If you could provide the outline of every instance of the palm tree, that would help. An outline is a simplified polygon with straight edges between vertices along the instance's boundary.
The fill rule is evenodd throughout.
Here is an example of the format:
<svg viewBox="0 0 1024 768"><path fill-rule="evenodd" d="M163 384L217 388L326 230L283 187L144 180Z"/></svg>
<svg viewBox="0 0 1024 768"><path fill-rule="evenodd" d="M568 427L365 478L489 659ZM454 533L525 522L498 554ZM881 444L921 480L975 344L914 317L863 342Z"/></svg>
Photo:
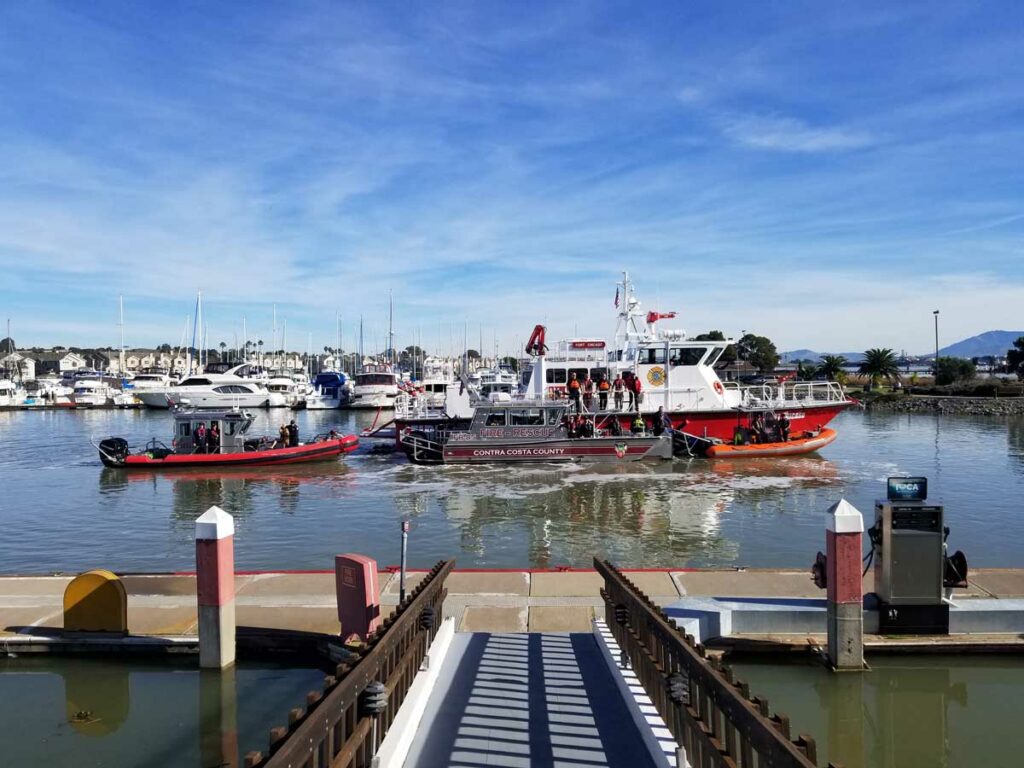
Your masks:
<svg viewBox="0 0 1024 768"><path fill-rule="evenodd" d="M835 381L842 372L843 368L847 361L842 355L825 355L821 357L818 369L819 373L824 374L829 381Z"/></svg>
<svg viewBox="0 0 1024 768"><path fill-rule="evenodd" d="M892 349L875 348L864 351L864 359L859 368L859 373L869 376L871 389L875 387L878 380L883 379L891 382L900 378L897 361L895 354Z"/></svg>

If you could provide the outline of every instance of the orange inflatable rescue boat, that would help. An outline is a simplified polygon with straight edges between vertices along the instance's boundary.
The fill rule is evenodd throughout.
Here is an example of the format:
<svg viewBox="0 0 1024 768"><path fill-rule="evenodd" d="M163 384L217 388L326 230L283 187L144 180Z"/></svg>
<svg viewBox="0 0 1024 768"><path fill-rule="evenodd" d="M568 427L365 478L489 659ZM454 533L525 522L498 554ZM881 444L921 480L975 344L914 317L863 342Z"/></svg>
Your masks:
<svg viewBox="0 0 1024 768"><path fill-rule="evenodd" d="M784 442L757 443L744 445L724 444L716 444L706 448L705 455L710 458L727 459L783 456L799 455L812 452L828 445L835 440L837 434L833 429L824 428L817 432L808 432Z"/></svg>

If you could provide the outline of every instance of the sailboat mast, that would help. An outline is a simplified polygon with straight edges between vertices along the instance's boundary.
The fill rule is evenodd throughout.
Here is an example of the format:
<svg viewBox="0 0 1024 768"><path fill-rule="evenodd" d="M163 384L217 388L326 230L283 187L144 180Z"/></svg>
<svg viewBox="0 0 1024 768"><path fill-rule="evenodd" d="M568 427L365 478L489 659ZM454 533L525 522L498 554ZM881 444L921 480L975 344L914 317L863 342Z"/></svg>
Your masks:
<svg viewBox="0 0 1024 768"><path fill-rule="evenodd" d="M395 362L394 355L394 344L393 321L393 293L391 289L389 289L389 316L388 339L388 347L389 363L393 366Z"/></svg>
<svg viewBox="0 0 1024 768"><path fill-rule="evenodd" d="M119 319L120 337L119 360L119 371L122 378L125 376L125 354L124 331L123 294L119 298Z"/></svg>

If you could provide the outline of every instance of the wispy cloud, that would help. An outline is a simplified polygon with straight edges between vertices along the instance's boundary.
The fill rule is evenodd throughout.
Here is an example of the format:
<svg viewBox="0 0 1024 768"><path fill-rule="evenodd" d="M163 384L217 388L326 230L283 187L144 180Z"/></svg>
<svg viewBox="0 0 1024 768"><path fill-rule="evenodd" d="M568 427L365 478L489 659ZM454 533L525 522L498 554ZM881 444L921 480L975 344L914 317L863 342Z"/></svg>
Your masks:
<svg viewBox="0 0 1024 768"><path fill-rule="evenodd" d="M758 328L788 346L930 346L928 327L918 327L918 292L944 303L943 323L966 334L1009 323L1006 308L1020 305L1024 270L1017 221L1024 199L1012 161L1022 139L1018 113L1024 86L999 15L925 6L869 14L844 8L792 18L768 5L681 11L670 4L636 8L565 3L518 7L357 5L172 10L59 2L3 6L0 14L0 312L13 316L20 341L91 343L124 293L136 344L175 340L197 287L207 296L211 335L229 340L243 316L266 337L272 304L289 320L289 338L333 341L334 312L380 327L390 288L395 290L400 339L420 331L442 342L466 321L495 331L507 349L537 321L550 323L553 333L610 332L612 284L620 267L633 272L648 305L683 310L690 330Z"/></svg>

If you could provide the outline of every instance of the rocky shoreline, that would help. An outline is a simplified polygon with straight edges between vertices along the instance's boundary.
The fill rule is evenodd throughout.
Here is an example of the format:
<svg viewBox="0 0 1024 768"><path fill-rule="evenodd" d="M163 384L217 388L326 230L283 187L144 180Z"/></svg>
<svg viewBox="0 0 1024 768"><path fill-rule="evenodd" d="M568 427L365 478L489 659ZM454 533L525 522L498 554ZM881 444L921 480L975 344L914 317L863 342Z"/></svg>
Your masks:
<svg viewBox="0 0 1024 768"><path fill-rule="evenodd" d="M866 399L863 404L868 411L908 413L941 413L971 415L1024 415L1024 397L971 397L900 395Z"/></svg>

